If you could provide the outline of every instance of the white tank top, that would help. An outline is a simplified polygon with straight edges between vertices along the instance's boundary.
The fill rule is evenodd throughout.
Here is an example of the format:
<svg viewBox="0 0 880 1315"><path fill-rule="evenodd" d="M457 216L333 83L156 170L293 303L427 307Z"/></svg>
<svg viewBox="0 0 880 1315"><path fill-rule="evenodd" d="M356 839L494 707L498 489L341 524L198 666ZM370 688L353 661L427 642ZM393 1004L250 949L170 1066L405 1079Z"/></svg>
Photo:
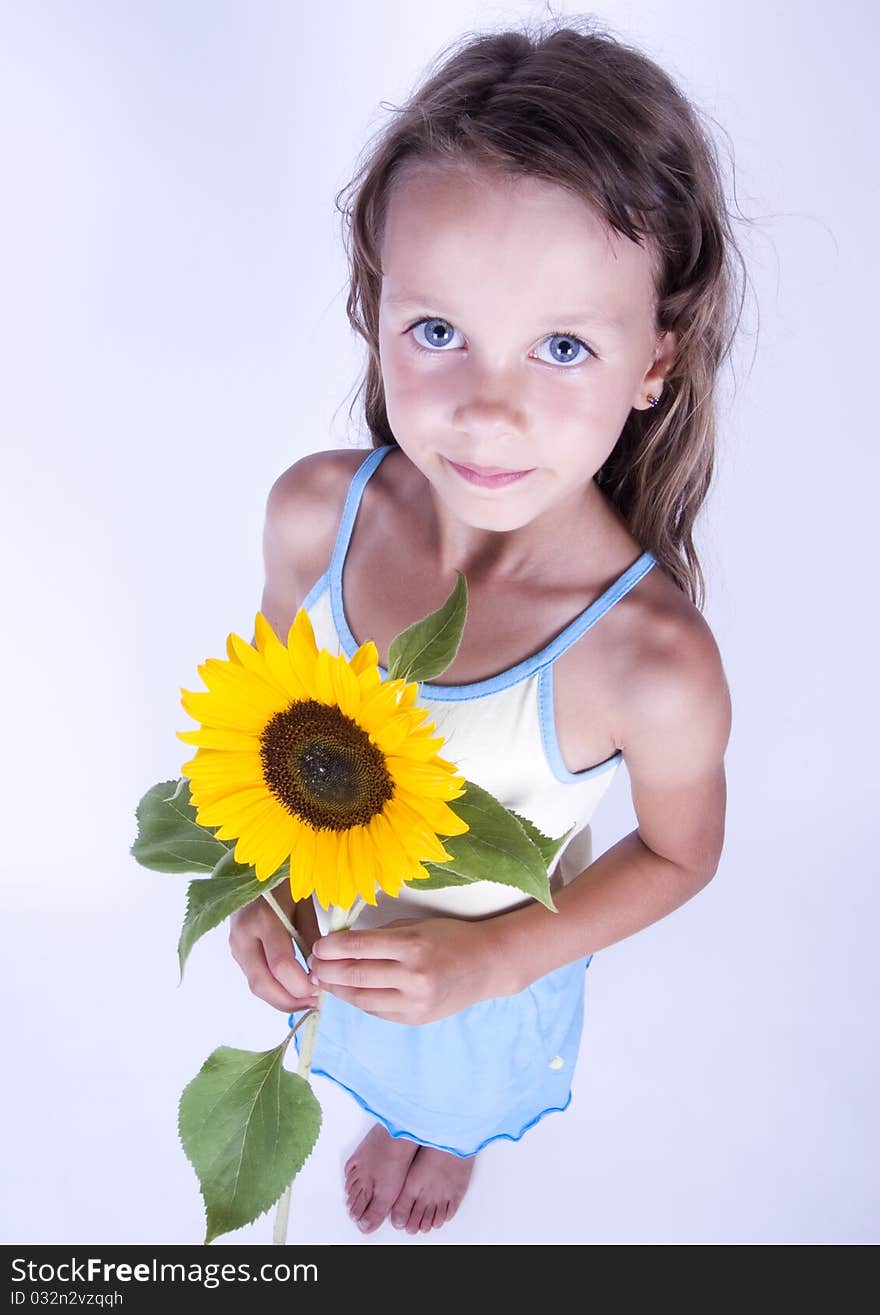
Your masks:
<svg viewBox="0 0 880 1315"><path fill-rule="evenodd" d="M439 755L454 763L462 775L488 791L505 806L530 819L547 836L555 838L576 826L555 864L551 890L579 875L592 861L590 821L621 761L621 751L587 770L571 773L563 762L557 738L553 710L554 662L649 571L657 559L646 550L622 575L539 652L489 679L458 685L420 684L416 705L427 708L436 734L445 737ZM368 635L356 639L348 625L342 595L343 570L364 487L377 467L396 445L384 445L372 450L354 474L346 499L330 565L301 604L311 619L318 647L351 658ZM377 890L377 906L365 905L356 920L357 929L376 927L400 918L440 915L475 919L509 910L531 900L516 888L479 880L469 885L419 891L418 884L403 888L396 898ZM329 915L314 896L313 902L322 936L329 931ZM388 670L379 666L384 679Z"/></svg>

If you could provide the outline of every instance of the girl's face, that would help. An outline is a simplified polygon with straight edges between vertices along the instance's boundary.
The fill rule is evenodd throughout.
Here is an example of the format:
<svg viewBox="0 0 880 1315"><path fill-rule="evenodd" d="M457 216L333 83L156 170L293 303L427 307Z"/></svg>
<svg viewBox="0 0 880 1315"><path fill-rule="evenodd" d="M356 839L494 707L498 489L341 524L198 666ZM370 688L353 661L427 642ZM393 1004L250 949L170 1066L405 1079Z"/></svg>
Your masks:
<svg viewBox="0 0 880 1315"><path fill-rule="evenodd" d="M474 527L496 530L516 529L571 498L579 499L614 447L631 408L648 408L647 394L658 395L675 350L674 334L657 335L653 319L654 296L648 251L625 238L607 235L585 203L559 186L534 179L503 180L419 168L399 179L390 199L381 258L383 279L380 303L379 350L389 423L399 444L453 514ZM468 481L451 462L531 473L504 486L486 487Z"/></svg>

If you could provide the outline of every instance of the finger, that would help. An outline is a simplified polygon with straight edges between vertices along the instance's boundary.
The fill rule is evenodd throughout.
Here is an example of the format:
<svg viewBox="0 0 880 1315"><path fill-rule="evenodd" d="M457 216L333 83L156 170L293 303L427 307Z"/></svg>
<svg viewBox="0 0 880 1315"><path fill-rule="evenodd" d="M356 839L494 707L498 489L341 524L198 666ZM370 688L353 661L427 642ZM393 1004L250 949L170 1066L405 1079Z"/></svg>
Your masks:
<svg viewBox="0 0 880 1315"><path fill-rule="evenodd" d="M284 934L280 939L273 938L268 941L264 941L262 946L266 963L270 972L280 986L296 998L302 998L313 994L314 990L306 972L297 960L294 953L292 943Z"/></svg>
<svg viewBox="0 0 880 1315"><path fill-rule="evenodd" d="M407 1021L404 1008L405 998L401 992L396 990L364 990L339 986L328 988L334 997L358 1008L365 1012L391 1021L400 1022Z"/></svg>
<svg viewBox="0 0 880 1315"><path fill-rule="evenodd" d="M373 991L386 990L402 991L412 980L410 971L395 960L349 959L320 960L312 958L312 976L317 978L317 984L308 979L310 986L335 988L339 986Z"/></svg>
<svg viewBox="0 0 880 1315"><path fill-rule="evenodd" d="M293 992L287 990L278 980L270 969L264 953L262 943L257 941L254 946L246 974L250 990L259 997L283 1012L294 1012L317 1002L317 991L304 977L304 989Z"/></svg>
<svg viewBox="0 0 880 1315"><path fill-rule="evenodd" d="M312 954L322 959L359 958L399 960L410 942L412 936L403 927L391 932L387 927L373 929L341 931L330 933L317 939L312 946Z"/></svg>

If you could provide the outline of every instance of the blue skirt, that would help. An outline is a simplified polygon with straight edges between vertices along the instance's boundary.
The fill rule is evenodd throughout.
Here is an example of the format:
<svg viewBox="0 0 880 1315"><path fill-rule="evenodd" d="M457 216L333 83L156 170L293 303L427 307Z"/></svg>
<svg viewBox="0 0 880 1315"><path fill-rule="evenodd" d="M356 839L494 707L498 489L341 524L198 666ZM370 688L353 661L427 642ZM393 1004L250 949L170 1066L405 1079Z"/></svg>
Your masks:
<svg viewBox="0 0 880 1315"><path fill-rule="evenodd" d="M467 1158L501 1137L516 1141L547 1114L567 1109L571 1099L571 1085L583 1024L585 972L592 958L591 954L551 972L515 995L484 1000L445 1018L422 1025L403 1024L376 1017L325 991L312 1058L311 1073L327 1076L350 1093L361 1107L382 1123L393 1138L404 1138ZM304 1026L294 1034L294 1044L299 1054ZM297 961L305 968L303 957L294 943Z"/></svg>

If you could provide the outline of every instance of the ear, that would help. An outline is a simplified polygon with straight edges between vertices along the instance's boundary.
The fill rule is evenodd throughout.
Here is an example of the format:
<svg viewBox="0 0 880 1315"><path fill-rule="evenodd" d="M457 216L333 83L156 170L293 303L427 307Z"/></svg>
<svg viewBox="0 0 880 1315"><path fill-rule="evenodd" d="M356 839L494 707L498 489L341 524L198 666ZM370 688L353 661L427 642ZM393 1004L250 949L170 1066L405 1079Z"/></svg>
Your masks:
<svg viewBox="0 0 880 1315"><path fill-rule="evenodd" d="M668 329L658 336L651 364L643 377L633 404L634 409L651 409L648 396L661 397L667 376L675 361L678 351L678 334Z"/></svg>

